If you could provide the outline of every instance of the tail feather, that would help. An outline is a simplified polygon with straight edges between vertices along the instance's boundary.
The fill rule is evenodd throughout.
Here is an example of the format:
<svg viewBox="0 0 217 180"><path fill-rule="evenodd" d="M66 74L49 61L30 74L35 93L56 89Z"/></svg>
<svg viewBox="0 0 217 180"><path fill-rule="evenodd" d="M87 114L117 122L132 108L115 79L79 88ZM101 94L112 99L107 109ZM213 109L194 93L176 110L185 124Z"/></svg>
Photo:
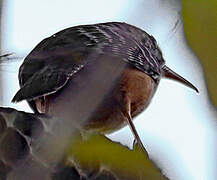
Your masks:
<svg viewBox="0 0 217 180"><path fill-rule="evenodd" d="M164 77L171 79L173 79L191 88L197 92L198 94L199 92L199 90L191 83L185 79L175 72L171 70L171 69L166 66L163 66L163 73Z"/></svg>

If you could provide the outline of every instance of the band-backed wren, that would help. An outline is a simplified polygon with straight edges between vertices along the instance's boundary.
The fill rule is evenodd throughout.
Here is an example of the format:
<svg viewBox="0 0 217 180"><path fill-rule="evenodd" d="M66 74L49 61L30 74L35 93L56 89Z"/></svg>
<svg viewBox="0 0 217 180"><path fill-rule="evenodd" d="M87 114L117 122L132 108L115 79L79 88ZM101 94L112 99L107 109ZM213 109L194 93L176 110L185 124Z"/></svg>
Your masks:
<svg viewBox="0 0 217 180"><path fill-rule="evenodd" d="M11 101L16 102L26 100L35 113L45 113L52 116L68 119L73 119L82 129L95 131L103 134L113 132L129 124L137 142L144 148L137 132L134 126L132 119L146 109L152 98L160 81L161 77L165 77L176 80L192 88L198 92L196 87L166 66L161 52L154 37L142 30L134 26L125 23L117 22L104 23L88 25L81 25L65 29L41 41L30 53L25 59L19 70L19 77L20 89Z"/></svg>

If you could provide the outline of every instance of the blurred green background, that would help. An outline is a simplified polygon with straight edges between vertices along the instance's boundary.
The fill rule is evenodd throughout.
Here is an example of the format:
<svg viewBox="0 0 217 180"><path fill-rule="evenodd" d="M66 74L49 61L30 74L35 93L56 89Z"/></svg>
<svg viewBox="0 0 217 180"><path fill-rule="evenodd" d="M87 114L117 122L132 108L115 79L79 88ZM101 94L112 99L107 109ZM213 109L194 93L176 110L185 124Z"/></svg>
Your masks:
<svg viewBox="0 0 217 180"><path fill-rule="evenodd" d="M134 1L128 0L104 1L96 0L90 1L82 0L75 3L68 1L55 1L55 3L51 0L30 2L27 0L19 1L5 1L9 6L3 5L6 10L3 23L5 27L2 37L9 46L1 46L8 52L16 52L23 56L27 54L39 41L63 28L79 24L107 21L125 21L146 30L161 40L164 54L167 55L167 63L174 67L174 69L185 77L191 77L196 86L200 87L201 92L198 96L185 89L178 86L172 82L162 81L161 88L155 96L155 100L151 103L151 107L141 116L135 122L143 140L146 144L147 149L152 156L167 175L176 179L204 179L211 180L216 171L216 153L215 149L216 145L216 140L212 132L216 132L208 120L216 119L216 114L211 114L212 110L204 90L203 77L201 73L189 75L188 73L199 71L193 69L197 63L192 63L195 58L190 59L186 58L182 61L183 53L181 58L173 60L181 51L172 47L176 42L180 42L177 46L183 44L176 38L170 38L170 44L168 41L168 33L177 18L177 12L180 12L180 6L176 7L176 2L182 2L184 27L187 41L203 65L209 90L213 104L217 105L216 81L217 67L215 56L217 52L216 39L217 28L216 19L217 0L167 0L151 0L138 0ZM12 68L4 69L4 75L2 79L5 94L2 100L3 105L27 110L27 105L23 103L17 104L9 104L10 100L18 88L16 67ZM118 134L113 139L129 145L131 134L127 127ZM48 14L46 6L51 7ZM182 109L182 114L178 116L180 109ZM128 152L121 157L128 156ZM175 36L175 34L170 32L171 36ZM184 62L189 61L189 67L188 65ZM185 46L180 46L181 50ZM203 83L199 83L200 78ZM150 164L148 167L153 168Z"/></svg>
<svg viewBox="0 0 217 180"><path fill-rule="evenodd" d="M205 76L208 88L209 93L213 103L217 108L217 0L182 0L182 9L184 28L186 38L188 43L196 55L200 60L204 68Z"/></svg>

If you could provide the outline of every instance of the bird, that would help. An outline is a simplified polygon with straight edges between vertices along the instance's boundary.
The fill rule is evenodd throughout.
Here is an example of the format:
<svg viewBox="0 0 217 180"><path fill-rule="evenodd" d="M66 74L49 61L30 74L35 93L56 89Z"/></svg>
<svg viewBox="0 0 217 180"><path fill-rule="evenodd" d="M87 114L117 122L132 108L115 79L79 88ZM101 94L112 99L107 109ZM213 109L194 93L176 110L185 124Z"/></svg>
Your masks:
<svg viewBox="0 0 217 180"><path fill-rule="evenodd" d="M128 24L124 22L106 22L94 24L79 25L62 30L43 40L27 55L19 69L19 80L20 88L11 101L15 103L26 100L35 113L44 113L61 119L73 119L76 126L85 131L91 131L103 134L108 134L117 131L128 124L133 134L136 141L145 152L144 146L134 125L133 119L147 108L158 87L161 78L168 78L179 82L199 92L197 88L191 83L175 72L170 69L165 63L162 52L155 38L143 30L133 25Z"/></svg>

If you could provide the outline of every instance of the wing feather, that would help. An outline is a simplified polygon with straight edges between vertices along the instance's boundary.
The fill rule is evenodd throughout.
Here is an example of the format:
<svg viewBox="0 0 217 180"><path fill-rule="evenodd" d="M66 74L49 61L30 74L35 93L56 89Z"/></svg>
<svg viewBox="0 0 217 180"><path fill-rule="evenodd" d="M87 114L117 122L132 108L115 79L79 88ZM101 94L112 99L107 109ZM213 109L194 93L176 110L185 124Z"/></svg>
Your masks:
<svg viewBox="0 0 217 180"><path fill-rule="evenodd" d="M111 54L115 57L119 57L125 61L131 64L135 67L146 73L155 79L159 78L161 74L161 67L163 66L164 62L161 52L158 47L154 38L143 31L135 27L124 23L113 22L109 23L105 23L89 25L76 26L61 31L45 39L39 43L25 59L19 71L19 81L21 88L13 98L12 102L18 102L26 99L30 103L35 99L46 95L54 93L63 87L68 81L71 76L76 73L87 63L97 59L97 57L103 54Z"/></svg>
<svg viewBox="0 0 217 180"><path fill-rule="evenodd" d="M44 96L55 93L57 91L63 87L64 87L67 82L71 76L80 70L83 66L84 65L74 65L74 68L73 66L67 69L59 69L54 67L48 66L44 66L41 70L37 72L30 78L27 81L20 89L16 94L12 100L12 102L19 102L23 100L31 101L41 97Z"/></svg>

